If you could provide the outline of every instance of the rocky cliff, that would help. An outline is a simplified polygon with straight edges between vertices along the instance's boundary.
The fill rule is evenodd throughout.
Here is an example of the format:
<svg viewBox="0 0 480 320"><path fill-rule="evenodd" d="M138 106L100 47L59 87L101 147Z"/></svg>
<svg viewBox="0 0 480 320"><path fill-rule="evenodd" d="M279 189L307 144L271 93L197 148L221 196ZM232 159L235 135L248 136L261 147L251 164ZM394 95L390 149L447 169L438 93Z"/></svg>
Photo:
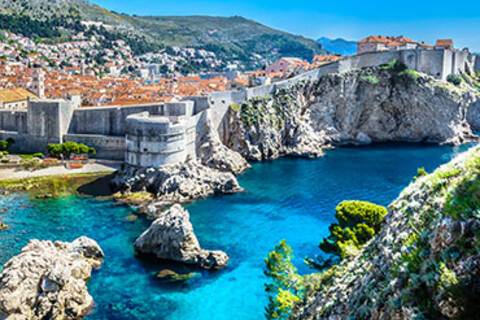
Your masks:
<svg viewBox="0 0 480 320"><path fill-rule="evenodd" d="M298 83L286 89L280 89L271 96L252 99L241 105L232 105L225 120L226 134L223 138L226 145L251 160L273 159L284 155L315 156L321 155L324 148L330 145L351 144L367 144L373 142L422 142L458 144L473 138L472 127L477 130L480 124L478 113L480 94L471 81L464 81L456 86L392 63L388 65L363 69L346 73L325 75L316 81Z"/></svg>
<svg viewBox="0 0 480 320"><path fill-rule="evenodd" d="M304 320L311 319L478 319L480 290L480 148L476 147L458 157L450 163L441 167L431 175L420 177L402 192L399 198L390 205L389 212L382 230L358 255L344 259L340 264L312 279L310 284L312 288L306 295L305 300L297 305L291 318Z"/></svg>

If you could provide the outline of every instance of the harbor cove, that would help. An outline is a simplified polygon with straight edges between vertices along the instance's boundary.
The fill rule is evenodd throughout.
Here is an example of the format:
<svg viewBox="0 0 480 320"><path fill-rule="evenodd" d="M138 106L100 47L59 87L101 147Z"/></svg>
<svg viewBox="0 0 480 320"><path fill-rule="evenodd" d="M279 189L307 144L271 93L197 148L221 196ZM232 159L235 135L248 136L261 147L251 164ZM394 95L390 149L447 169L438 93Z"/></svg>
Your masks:
<svg viewBox="0 0 480 320"><path fill-rule="evenodd" d="M467 149L467 145L459 147L404 144L382 144L358 148L348 147L327 151L324 157L312 160L289 158L255 164L238 179L245 192L199 200L187 205L194 230L202 246L208 249L218 249L228 253L230 260L226 268L216 272L205 271L179 264L135 256L132 243L151 224L140 214L136 220L131 218L135 211L110 200L78 195L42 200L32 198L26 193L14 193L0 198L0 217L10 228L0 234L0 265L15 255L32 239L71 241L81 236L87 236L96 240L104 251L105 257L102 267L92 275L87 287L95 302L93 310L86 319L144 319L193 320L262 319L268 300L263 287L268 280L264 273L264 260L271 249L282 239L286 239L295 251L294 262L301 274L319 272L303 263L305 258L315 258L323 254L318 245L328 234L329 225L335 220L335 207L340 201L352 199L369 201L383 205L391 203L412 180L421 166L430 172ZM188 281L177 283L165 283L155 276L160 270L169 269L181 273L195 273Z"/></svg>

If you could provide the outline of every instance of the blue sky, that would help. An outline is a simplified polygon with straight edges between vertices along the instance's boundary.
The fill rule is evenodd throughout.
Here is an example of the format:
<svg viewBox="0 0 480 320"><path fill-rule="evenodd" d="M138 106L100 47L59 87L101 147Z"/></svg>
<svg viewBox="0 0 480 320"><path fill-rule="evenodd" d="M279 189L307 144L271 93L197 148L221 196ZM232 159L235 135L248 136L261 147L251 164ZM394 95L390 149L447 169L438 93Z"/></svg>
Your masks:
<svg viewBox="0 0 480 320"><path fill-rule="evenodd" d="M316 39L322 36L333 37L342 37L348 39L358 39L373 34L404 35L415 39L431 42L438 38L451 38L455 39L457 47L469 47L475 51L480 52L480 1L467 0L459 1L426 0L381 1L343 0L236 0L204 0L93 0L93 2L115 11L141 15L208 15L225 16L240 15L282 30Z"/></svg>

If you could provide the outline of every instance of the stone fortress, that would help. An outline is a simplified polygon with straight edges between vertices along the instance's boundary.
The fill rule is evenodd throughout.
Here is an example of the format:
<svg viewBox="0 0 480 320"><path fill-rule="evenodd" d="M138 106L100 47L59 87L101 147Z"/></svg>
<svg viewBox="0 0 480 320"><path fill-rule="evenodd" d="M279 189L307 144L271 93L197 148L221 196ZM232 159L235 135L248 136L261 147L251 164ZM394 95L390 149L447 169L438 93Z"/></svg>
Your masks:
<svg viewBox="0 0 480 320"><path fill-rule="evenodd" d="M155 167L182 162L188 159L196 159L200 141L206 133L209 120L222 138L224 134L224 118L230 106L235 103L240 104L254 97L263 97L301 81L317 79L324 75L332 73L343 73L353 70L385 64L395 59L404 63L410 68L445 81L449 75L480 71L480 59L466 50L440 49L416 49L384 52L371 52L345 58L289 79L269 85L239 90L213 93L206 97L189 97L177 103L153 104L118 107L103 107L81 108L79 96L66 100L44 100L30 101L27 108L23 110L0 110L0 139L13 138L16 142L14 146L16 152L44 152L48 144L70 141L84 143L97 149L97 158L123 160L129 165L137 167Z"/></svg>

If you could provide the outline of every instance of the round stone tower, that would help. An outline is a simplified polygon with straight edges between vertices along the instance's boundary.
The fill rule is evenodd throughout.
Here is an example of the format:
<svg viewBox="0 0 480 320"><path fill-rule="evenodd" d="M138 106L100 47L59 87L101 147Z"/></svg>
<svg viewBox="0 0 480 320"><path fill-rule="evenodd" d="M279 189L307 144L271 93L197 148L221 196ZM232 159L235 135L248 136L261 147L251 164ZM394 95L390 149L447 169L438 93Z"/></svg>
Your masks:
<svg viewBox="0 0 480 320"><path fill-rule="evenodd" d="M189 156L195 156L189 154L189 152L186 129L186 121L179 117L152 116L147 112L127 116L126 145L126 164L139 167L157 167L186 161Z"/></svg>

